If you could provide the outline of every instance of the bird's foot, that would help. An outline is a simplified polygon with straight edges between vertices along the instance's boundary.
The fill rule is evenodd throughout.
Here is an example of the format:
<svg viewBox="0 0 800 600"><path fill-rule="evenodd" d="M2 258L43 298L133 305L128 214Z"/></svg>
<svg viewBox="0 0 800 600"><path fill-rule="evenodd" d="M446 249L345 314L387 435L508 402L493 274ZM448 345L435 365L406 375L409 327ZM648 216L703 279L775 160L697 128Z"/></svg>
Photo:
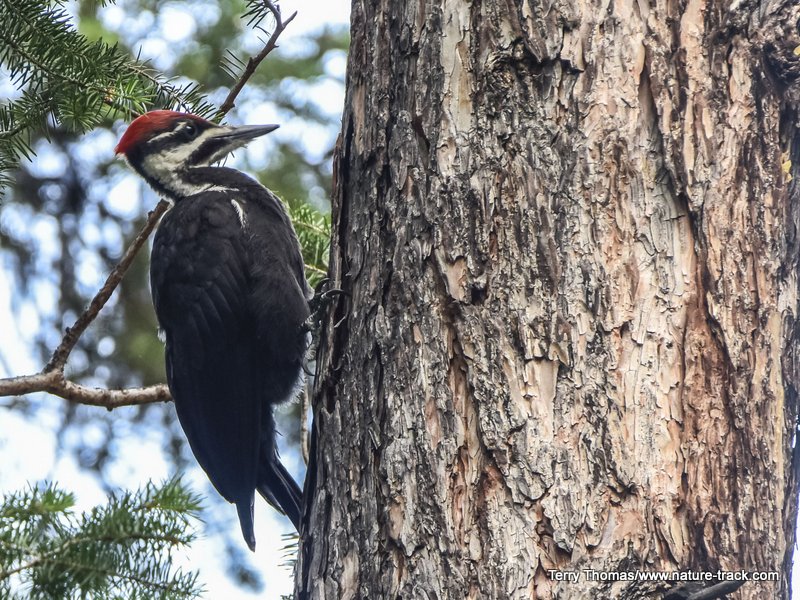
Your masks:
<svg viewBox="0 0 800 600"><path fill-rule="evenodd" d="M334 288L329 288L330 280L326 278L319 282L315 288L315 293L313 298L309 301L310 315L303 324L303 330L312 333L313 337L320 330L322 323L331 304L337 297L350 295L343 290Z"/></svg>
<svg viewBox="0 0 800 600"><path fill-rule="evenodd" d="M340 296L349 296L349 294L339 289L328 289L329 281L326 277L315 287L315 295L309 302L311 313L302 325L302 329L311 334L311 340L306 355L308 361L313 361L315 360L320 341L320 334L324 320L333 301ZM343 316L334 326L335 329L344 320L345 316Z"/></svg>

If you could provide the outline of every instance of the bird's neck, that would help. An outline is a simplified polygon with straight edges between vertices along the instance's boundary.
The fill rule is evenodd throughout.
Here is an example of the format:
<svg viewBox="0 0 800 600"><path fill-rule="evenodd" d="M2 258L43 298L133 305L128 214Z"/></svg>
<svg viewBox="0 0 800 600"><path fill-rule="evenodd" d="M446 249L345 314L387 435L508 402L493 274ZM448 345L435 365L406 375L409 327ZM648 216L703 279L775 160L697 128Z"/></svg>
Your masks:
<svg viewBox="0 0 800 600"><path fill-rule="evenodd" d="M231 168L203 166L201 167L192 167L175 170L165 170L161 171L157 169L140 170L141 175L158 194L174 202L181 200L200 193L211 191L218 191L231 192L242 191L254 185L258 185L253 179L241 172Z"/></svg>

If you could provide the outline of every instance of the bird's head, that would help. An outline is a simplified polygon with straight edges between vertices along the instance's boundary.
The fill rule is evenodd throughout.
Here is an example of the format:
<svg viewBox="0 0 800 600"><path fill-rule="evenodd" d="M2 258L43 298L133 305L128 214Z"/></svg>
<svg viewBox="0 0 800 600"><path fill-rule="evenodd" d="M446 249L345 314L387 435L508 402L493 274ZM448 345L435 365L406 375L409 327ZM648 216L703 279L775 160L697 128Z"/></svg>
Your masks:
<svg viewBox="0 0 800 600"><path fill-rule="evenodd" d="M197 191L187 175L192 168L208 166L222 159L254 138L278 129L278 125L262 125L234 127L225 125L217 125L196 115L166 110L156 110L141 115L132 122L120 140L115 150L117 154L124 155L133 168L157 191L173 198L188 195Z"/></svg>

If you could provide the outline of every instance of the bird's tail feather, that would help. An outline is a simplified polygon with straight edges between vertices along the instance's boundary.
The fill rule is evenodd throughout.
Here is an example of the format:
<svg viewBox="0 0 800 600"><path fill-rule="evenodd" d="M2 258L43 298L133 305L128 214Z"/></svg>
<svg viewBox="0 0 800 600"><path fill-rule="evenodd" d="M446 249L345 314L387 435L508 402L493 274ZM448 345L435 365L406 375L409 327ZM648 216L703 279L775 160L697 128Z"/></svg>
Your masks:
<svg viewBox="0 0 800 600"><path fill-rule="evenodd" d="M254 519L253 515L254 499L252 494L249 499L238 500L236 503L237 510L243 537L251 551L255 551L255 546L256 542L254 532Z"/></svg>
<svg viewBox="0 0 800 600"><path fill-rule="evenodd" d="M278 510L286 514L299 532L302 512L302 492L298 485L282 464L276 454L268 460L262 461L259 468L259 475L257 485L257 490L266 501Z"/></svg>

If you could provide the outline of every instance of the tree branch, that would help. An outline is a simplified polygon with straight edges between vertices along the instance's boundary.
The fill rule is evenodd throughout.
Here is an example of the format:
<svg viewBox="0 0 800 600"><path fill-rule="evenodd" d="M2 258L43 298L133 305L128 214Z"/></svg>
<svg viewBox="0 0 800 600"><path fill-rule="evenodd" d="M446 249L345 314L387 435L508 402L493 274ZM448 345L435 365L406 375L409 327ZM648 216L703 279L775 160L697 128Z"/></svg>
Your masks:
<svg viewBox="0 0 800 600"><path fill-rule="evenodd" d="M76 403L104 407L110 410L118 407L168 401L172 398L166 385L162 384L141 388L134 388L115 390L87 387L68 380L64 377L63 371L57 369L48 372L44 371L31 375L0 379L0 396L16 396L38 392L46 392Z"/></svg>
<svg viewBox="0 0 800 600"><path fill-rule="evenodd" d="M135 257L170 204L162 199L149 214L145 225L125 252L89 305L77 319L72 326L67 328L61 342L54 352L44 369L38 374L0 379L0 396L14 396L36 392L45 391L71 401L112 409L120 406L141 404L170 400L170 395L166 385L159 385L143 388L112 390L86 387L67 380L64 375L64 369L68 358L79 338L105 305L131 265Z"/></svg>
<svg viewBox="0 0 800 600"><path fill-rule="evenodd" d="M80 337L108 300L120 282L130 266L139 250L146 241L161 217L170 205L162 199L149 214L145 225L123 255L119 262L110 273L104 284L94 297L88 307L78 318L72 327L66 329L64 337L45 367L44 372L48 372L58 369L62 370L69 355Z"/></svg>
<svg viewBox="0 0 800 600"><path fill-rule="evenodd" d="M724 597L728 594L732 593L743 585L745 581L723 581L706 587L700 582L691 582L679 585L666 593L663 600L716 600Z"/></svg>
<svg viewBox="0 0 800 600"><path fill-rule="evenodd" d="M249 79L254 73L259 65L277 46L277 40L288 24L298 15L296 11L283 22L279 8L272 2L268 0L264 0L264 4L274 17L276 22L275 28L262 51L257 55L248 59L246 66L239 79L231 89L228 95L222 104L216 116L217 121L225 116L235 105L235 100Z"/></svg>

